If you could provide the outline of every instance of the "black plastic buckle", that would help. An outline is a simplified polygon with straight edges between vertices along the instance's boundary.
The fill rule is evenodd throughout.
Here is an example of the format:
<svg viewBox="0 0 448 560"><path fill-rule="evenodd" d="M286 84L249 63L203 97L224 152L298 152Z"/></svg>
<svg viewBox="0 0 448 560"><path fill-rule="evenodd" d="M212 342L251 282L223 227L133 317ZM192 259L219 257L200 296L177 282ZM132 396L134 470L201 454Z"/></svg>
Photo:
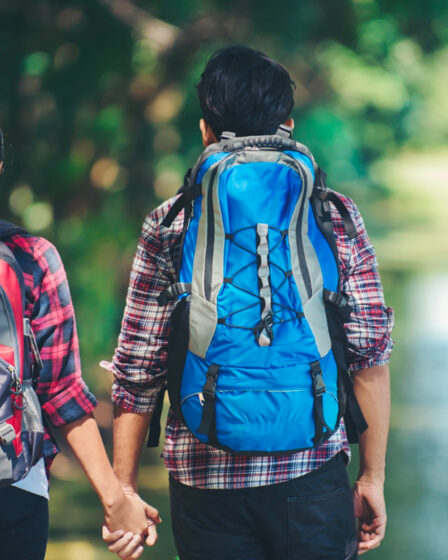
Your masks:
<svg viewBox="0 0 448 560"><path fill-rule="evenodd" d="M206 381L202 390L202 393L206 401L207 400L214 400L216 392L216 385L218 374L218 370L212 370L207 372Z"/></svg>
<svg viewBox="0 0 448 560"><path fill-rule="evenodd" d="M311 368L311 372L313 383L313 391L316 398L321 396L326 392L326 388L319 362L317 361L310 364Z"/></svg>

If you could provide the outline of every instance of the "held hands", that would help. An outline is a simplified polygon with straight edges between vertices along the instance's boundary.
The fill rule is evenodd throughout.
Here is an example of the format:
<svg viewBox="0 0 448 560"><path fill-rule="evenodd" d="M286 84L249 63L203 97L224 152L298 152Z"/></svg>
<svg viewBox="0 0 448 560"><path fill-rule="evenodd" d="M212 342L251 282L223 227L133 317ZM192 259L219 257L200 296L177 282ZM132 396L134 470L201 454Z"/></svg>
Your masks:
<svg viewBox="0 0 448 560"><path fill-rule="evenodd" d="M360 478L355 484L353 492L355 515L358 520L358 554L360 555L373 549L379 546L384 537L385 533L387 518L385 505L383 483L378 482L364 481Z"/></svg>
<svg viewBox="0 0 448 560"><path fill-rule="evenodd" d="M148 546L153 546L157 540L157 534L156 523L162 523L157 510L142 500L134 490L123 488L123 494L112 506L105 508L105 518L102 531L103 539L108 545L109 550L115 553L123 560L135 560L142 554L145 541Z"/></svg>

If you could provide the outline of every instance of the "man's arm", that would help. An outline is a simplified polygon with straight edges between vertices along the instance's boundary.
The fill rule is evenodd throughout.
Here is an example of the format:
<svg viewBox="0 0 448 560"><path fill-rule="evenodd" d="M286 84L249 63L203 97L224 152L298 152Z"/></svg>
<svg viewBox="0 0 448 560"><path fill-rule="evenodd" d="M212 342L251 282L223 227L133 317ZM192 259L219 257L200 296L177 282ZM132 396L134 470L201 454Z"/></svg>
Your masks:
<svg viewBox="0 0 448 560"><path fill-rule="evenodd" d="M173 228L160 230L159 224L171 205L169 202L158 208L145 220L132 267L125 310L118 344L111 364L102 363L103 366L112 371L115 377L112 395L114 405L114 470L126 494L133 496L138 496L137 482L138 464L143 444L154 409L166 378L167 347L169 323L172 306L159 306L157 299L158 295L175 280L175 271L170 249L170 242ZM155 523L161 522L157 510L145 504L149 525L149 534L146 544L153 545L157 538ZM113 538L105 537L106 542L113 542Z"/></svg>
<svg viewBox="0 0 448 560"><path fill-rule="evenodd" d="M113 437L113 447L114 445L113 458L114 470L119 480L126 492L133 493L137 493L138 483L137 485L138 464L143 444L152 414L152 412L144 413L139 413L127 411L119 408L115 405L114 410Z"/></svg>
<svg viewBox="0 0 448 560"><path fill-rule="evenodd" d="M393 321L393 310L386 307L375 253L366 231L361 215L355 204L348 198L342 197L358 230L355 239L349 240L342 222L335 214L336 228L342 276L342 290L347 293L352 311L349 321L345 326L349 344L348 349L348 364L354 380L354 391L369 427L360 437L359 449L360 457L360 470L354 490L355 513L358 519L359 531L358 537L360 554L378 546L385 534L386 517L383 488L384 484L385 460L390 413L389 361L393 343L391 336Z"/></svg>
<svg viewBox="0 0 448 560"><path fill-rule="evenodd" d="M354 496L355 514L358 519L358 552L361 554L379 546L384 537L387 519L384 496L385 462L390 416L390 378L388 365L381 365L357 371L354 376L354 391L368 425L367 431L360 435L359 444L360 467L354 490Z"/></svg>

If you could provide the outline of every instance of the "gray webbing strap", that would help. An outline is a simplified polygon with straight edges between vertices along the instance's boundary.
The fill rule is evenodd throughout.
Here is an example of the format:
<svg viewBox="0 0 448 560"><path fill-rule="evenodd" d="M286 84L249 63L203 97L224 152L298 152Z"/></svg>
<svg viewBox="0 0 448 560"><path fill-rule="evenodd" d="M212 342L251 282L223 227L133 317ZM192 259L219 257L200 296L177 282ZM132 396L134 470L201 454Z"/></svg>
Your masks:
<svg viewBox="0 0 448 560"><path fill-rule="evenodd" d="M272 314L272 294L270 282L270 274L268 256L269 258L269 242L268 238L269 228L268 224L262 224L260 223L256 225L257 239L257 249L256 247L258 267L257 271L259 282L259 291L262 304L262 311L261 318L264 323ZM261 346L270 346L272 340L266 326L259 332L258 343Z"/></svg>

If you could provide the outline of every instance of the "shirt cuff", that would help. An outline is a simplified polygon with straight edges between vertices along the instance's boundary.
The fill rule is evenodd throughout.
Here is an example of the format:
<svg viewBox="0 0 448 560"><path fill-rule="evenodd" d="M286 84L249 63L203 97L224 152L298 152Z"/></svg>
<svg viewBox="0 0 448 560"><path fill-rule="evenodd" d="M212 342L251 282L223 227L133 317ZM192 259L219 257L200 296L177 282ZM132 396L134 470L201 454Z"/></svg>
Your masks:
<svg viewBox="0 0 448 560"><path fill-rule="evenodd" d="M112 387L112 401L116 406L129 412L142 413L148 413L153 412L156 406L159 394L162 386L145 389L145 393L137 393L128 389L123 384L117 383L115 380Z"/></svg>
<svg viewBox="0 0 448 560"><path fill-rule="evenodd" d="M68 386L63 390L53 396L42 405L42 409L53 427L60 427L75 421L91 413L95 409L97 402L95 396L91 393L83 380L80 380Z"/></svg>

